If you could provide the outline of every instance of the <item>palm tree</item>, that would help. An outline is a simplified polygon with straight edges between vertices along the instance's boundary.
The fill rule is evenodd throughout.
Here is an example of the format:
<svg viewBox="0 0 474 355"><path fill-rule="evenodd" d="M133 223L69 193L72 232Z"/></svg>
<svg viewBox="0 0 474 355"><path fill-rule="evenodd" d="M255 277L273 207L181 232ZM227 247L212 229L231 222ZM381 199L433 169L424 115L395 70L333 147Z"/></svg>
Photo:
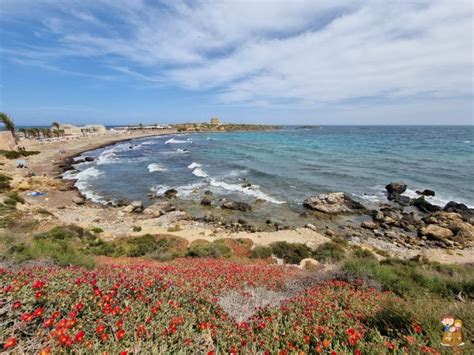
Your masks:
<svg viewBox="0 0 474 355"><path fill-rule="evenodd" d="M28 129L24 128L22 128L17 131L21 132L24 136L24 138L29 138L29 134Z"/></svg>
<svg viewBox="0 0 474 355"><path fill-rule="evenodd" d="M18 142L18 138L16 134L16 130L15 125L13 121L6 113L0 112L0 123L1 121L4 125L5 129L11 132L15 140L15 142Z"/></svg>
<svg viewBox="0 0 474 355"><path fill-rule="evenodd" d="M53 129L58 130L60 129L60 123L59 123L55 121L56 122L53 122L51 126L52 126Z"/></svg>

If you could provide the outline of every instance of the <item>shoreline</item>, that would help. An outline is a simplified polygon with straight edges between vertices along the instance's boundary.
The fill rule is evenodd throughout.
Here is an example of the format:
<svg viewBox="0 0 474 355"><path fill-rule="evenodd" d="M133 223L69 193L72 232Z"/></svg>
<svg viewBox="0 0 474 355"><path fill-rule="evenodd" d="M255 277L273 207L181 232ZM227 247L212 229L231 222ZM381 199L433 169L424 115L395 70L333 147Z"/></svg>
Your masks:
<svg viewBox="0 0 474 355"><path fill-rule="evenodd" d="M75 180L58 179L65 168L72 165L72 160L86 152L141 138L183 133L175 131L167 131L114 137L108 137L110 141L104 142L104 137L86 137L76 141L68 142L68 154L60 155L58 149L66 142L55 142L51 144L27 144L28 149L41 151L40 155L29 157L32 170L38 169L41 173L34 177L26 178L15 168L8 164L14 172L14 187L23 194L33 190L43 191L47 194L42 197L25 196L26 204L20 206L21 210L40 220L40 231L56 225L75 224L88 229L98 226L105 231L100 235L103 240L131 237L146 234L169 234L181 237L190 242L201 239L212 241L221 238L249 238L257 245L265 245L275 241L286 241L292 243L305 243L313 248L329 241L334 237L345 236L350 244L371 250L385 250L394 256L408 258L420 255L439 262L462 263L474 262L473 246L452 251L442 248L418 247L407 244L413 234L406 232L401 240L386 237L392 228L388 228L385 236L374 234L375 230L361 226L361 222L367 222L371 219L369 211L359 214L344 214L329 215L309 210L305 212L306 217L289 217L291 221L299 220L290 227L271 221L262 221L261 226L254 226L252 218L255 211L243 212L219 208L214 203L212 208L200 206L199 201L187 202L191 209L201 211L197 214L190 214L188 206L177 199L159 198L153 201L154 204L137 213L126 212L127 206L122 207L110 206L85 200L78 188L74 186ZM34 212L40 208L46 210L52 215L44 218ZM397 212L395 207L384 204L387 213ZM134 231L139 227L140 231Z"/></svg>

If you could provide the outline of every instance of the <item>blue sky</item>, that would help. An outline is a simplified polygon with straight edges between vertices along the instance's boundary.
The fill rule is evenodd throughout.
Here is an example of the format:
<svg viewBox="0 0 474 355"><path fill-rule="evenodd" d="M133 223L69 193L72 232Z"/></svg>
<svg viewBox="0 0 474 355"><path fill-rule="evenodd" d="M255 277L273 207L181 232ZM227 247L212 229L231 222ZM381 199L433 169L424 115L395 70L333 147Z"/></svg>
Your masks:
<svg viewBox="0 0 474 355"><path fill-rule="evenodd" d="M248 122L290 124L473 124L473 6L470 0L436 1L281 1L233 1L69 0L0 0L1 55L0 110L8 113L20 125L49 124L53 121L76 123L168 123L188 121L202 122L217 114L224 122Z"/></svg>

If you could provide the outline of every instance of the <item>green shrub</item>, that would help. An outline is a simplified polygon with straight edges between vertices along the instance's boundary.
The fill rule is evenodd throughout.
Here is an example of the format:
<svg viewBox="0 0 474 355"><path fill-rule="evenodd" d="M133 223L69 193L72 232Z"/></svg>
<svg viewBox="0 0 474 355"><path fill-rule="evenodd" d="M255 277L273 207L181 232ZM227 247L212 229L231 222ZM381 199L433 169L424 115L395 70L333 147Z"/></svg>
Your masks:
<svg viewBox="0 0 474 355"><path fill-rule="evenodd" d="M47 232L38 234L33 237L36 239L42 239L65 240L70 240L77 239L81 241L89 241L97 239L93 234L86 230L81 227L73 225L69 225L67 226L59 226L54 228Z"/></svg>
<svg viewBox="0 0 474 355"><path fill-rule="evenodd" d="M270 245L274 254L279 258L283 259L286 263L295 264L299 264L301 260L306 258L311 257L312 251L309 247L304 244L298 243L290 243L283 241L279 242L275 242Z"/></svg>
<svg viewBox="0 0 474 355"><path fill-rule="evenodd" d="M427 263L419 263L412 261L393 259L388 259L380 263L375 260L365 259L354 259L346 262L343 269L347 272L362 278L367 277L376 281L381 284L384 288L402 296L410 295L417 296L425 295L429 293L445 297L451 297L452 295L461 293L468 297L474 298L474 267L470 266L461 267L445 265L441 266L437 264Z"/></svg>
<svg viewBox="0 0 474 355"><path fill-rule="evenodd" d="M0 174L0 192L4 192L10 189L11 188L10 183L10 181L13 179L3 174Z"/></svg>
<svg viewBox="0 0 474 355"><path fill-rule="evenodd" d="M316 260L320 261L324 261L335 262L344 259L345 255L345 251L344 246L339 243L336 243L331 241L321 245L313 252L313 256Z"/></svg>
<svg viewBox="0 0 474 355"><path fill-rule="evenodd" d="M4 204L11 206L16 206L17 203L21 203L21 204L25 203L25 202L24 198L17 194L19 193L16 192L12 192L8 194L6 199L4 200Z"/></svg>
<svg viewBox="0 0 474 355"><path fill-rule="evenodd" d="M369 259L376 260L375 254L370 251L371 250L364 249L360 247L353 247L352 252L355 257L365 259Z"/></svg>
<svg viewBox="0 0 474 355"><path fill-rule="evenodd" d="M142 227L140 226L133 226L132 230L134 231L132 232L138 232L142 231Z"/></svg>
<svg viewBox="0 0 474 355"><path fill-rule="evenodd" d="M267 246L257 245L255 248L251 250L251 253L250 258L255 259L267 259L271 257L273 252L271 247Z"/></svg>
<svg viewBox="0 0 474 355"><path fill-rule="evenodd" d="M14 259L19 262L30 260L45 259L49 259L53 261L58 265L63 266L67 266L71 265L82 266L89 268L93 267L95 263L92 257L81 252L73 242L62 240L34 239L30 245L20 244L10 248L9 252Z"/></svg>
<svg viewBox="0 0 474 355"><path fill-rule="evenodd" d="M211 243L192 245L190 246L187 253L187 256L201 258L205 257L216 258L228 258L232 256L232 252L231 248L223 243L218 241L215 241Z"/></svg>
<svg viewBox="0 0 474 355"><path fill-rule="evenodd" d="M8 159L18 159L23 157L27 157L33 155L39 154L41 152L37 151L10 151L0 150L0 155L2 155L6 157Z"/></svg>
<svg viewBox="0 0 474 355"><path fill-rule="evenodd" d="M157 260L170 260L183 255L188 242L181 238L170 235L158 236L147 234L145 235L115 242L115 250L114 255L119 256L123 255L131 257L140 257L145 256Z"/></svg>
<svg viewBox="0 0 474 355"><path fill-rule="evenodd" d="M102 228L98 227L94 227L90 229L91 232L97 234L103 233L105 231Z"/></svg>

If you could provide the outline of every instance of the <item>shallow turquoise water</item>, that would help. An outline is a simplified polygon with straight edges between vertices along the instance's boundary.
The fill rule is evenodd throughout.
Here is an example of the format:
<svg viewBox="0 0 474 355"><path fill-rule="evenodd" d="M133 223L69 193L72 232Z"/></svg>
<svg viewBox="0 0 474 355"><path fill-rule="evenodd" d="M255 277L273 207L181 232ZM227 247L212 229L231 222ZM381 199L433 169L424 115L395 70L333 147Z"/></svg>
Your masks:
<svg viewBox="0 0 474 355"><path fill-rule="evenodd" d="M333 191L344 191L368 203L384 200L384 186L391 181L405 181L409 186L408 195L415 195L414 190L429 188L435 190L437 194L432 201L441 205L452 199L474 206L474 127L423 126L324 126L312 129L289 127L276 131L262 132L208 133L169 136L137 140L89 152L83 155L97 157L94 163L79 164L78 187L88 196L99 201L122 199L132 200L136 199L145 200L151 191L161 193L168 188L176 187L182 197L197 198L206 190L212 190L215 194L244 200L265 199L272 203L288 203L299 206L303 199L312 194ZM241 187L250 182L252 187Z"/></svg>

